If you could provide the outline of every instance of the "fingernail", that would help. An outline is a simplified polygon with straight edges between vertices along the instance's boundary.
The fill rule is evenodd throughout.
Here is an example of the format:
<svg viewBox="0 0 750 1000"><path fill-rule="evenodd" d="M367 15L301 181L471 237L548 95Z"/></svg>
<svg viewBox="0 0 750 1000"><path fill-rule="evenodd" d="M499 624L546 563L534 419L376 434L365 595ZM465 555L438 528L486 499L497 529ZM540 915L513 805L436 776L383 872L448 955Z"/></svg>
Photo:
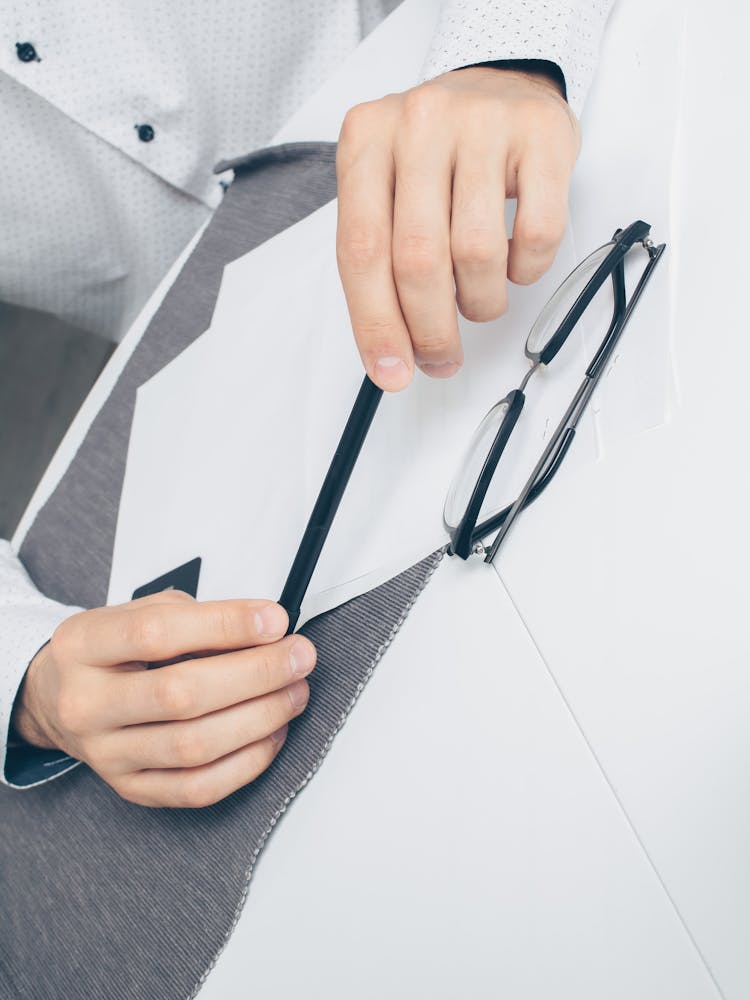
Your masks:
<svg viewBox="0 0 750 1000"><path fill-rule="evenodd" d="M286 737L288 730L288 724L286 724L275 732L271 734L271 739L274 744L279 744L283 742Z"/></svg>
<svg viewBox="0 0 750 1000"><path fill-rule="evenodd" d="M293 675L302 676L306 676L314 667L316 660L316 655L315 650L312 644L306 641L298 641L292 646L289 657Z"/></svg>
<svg viewBox="0 0 750 1000"><path fill-rule="evenodd" d="M420 365L421 370L426 374L432 377L441 378L447 378L453 375L461 368L461 362L448 361L441 363L424 363Z"/></svg>
<svg viewBox="0 0 750 1000"><path fill-rule="evenodd" d="M309 695L309 689L305 681L298 681L287 688L289 698L292 705L295 709L303 707L307 702Z"/></svg>
<svg viewBox="0 0 750 1000"><path fill-rule="evenodd" d="M270 604L255 613L255 621L256 629L259 635L265 637L280 636L285 632L288 620L286 613L279 605L274 604Z"/></svg>
<svg viewBox="0 0 750 1000"><path fill-rule="evenodd" d="M377 383L383 388L394 390L405 387L409 380L409 368L405 361L398 357L387 356L378 359L375 365L375 374Z"/></svg>

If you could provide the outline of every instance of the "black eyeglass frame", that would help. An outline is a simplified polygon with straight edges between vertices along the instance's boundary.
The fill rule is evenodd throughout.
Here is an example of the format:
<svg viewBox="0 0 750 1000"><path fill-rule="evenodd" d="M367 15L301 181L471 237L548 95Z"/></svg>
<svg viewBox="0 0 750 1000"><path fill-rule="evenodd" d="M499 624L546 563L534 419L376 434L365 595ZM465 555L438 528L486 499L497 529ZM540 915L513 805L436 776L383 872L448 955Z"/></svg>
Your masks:
<svg viewBox="0 0 750 1000"><path fill-rule="evenodd" d="M461 520L454 527L444 522L450 538L449 552L466 560L473 553L484 555L487 562L493 561L517 514L541 495L559 469L575 436L577 424L652 273L666 245L655 246L649 237L651 225L639 220L614 234L611 248L589 279L553 334L537 352L529 350L529 335L524 350L532 365L521 386L494 405L507 404L507 410L477 479ZM604 282L611 277L613 282L614 303L612 320L602 342L586 370L584 379L517 500L481 523L476 523L500 460L525 404L525 387L534 371L549 364L559 352ZM640 242L650 258L629 300L626 295L624 264L627 253ZM488 552L482 541L495 531L499 531ZM560 287L564 287L574 274L574 270Z"/></svg>

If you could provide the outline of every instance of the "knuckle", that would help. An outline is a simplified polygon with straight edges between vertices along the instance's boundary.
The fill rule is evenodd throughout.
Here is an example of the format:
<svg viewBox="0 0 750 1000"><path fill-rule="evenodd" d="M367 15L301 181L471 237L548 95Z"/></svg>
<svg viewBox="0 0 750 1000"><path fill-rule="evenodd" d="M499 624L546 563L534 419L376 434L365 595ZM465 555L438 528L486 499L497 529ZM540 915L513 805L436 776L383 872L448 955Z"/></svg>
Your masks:
<svg viewBox="0 0 750 1000"><path fill-rule="evenodd" d="M204 737L192 726L180 725L173 727L174 732L170 734L168 742L168 754L170 761L182 767L191 768L207 762L210 758L209 748Z"/></svg>
<svg viewBox="0 0 750 1000"><path fill-rule="evenodd" d="M557 95L545 92L540 100L535 101L533 109L529 107L529 113L534 116L531 120L535 122L539 134L548 144L550 136L555 136L558 142L564 142L570 138L575 146L577 142L579 129L577 120L569 105Z"/></svg>
<svg viewBox="0 0 750 1000"><path fill-rule="evenodd" d="M243 640L247 638L248 626L253 619L251 615L244 613L236 604L224 602L218 602L212 610L210 622L211 631L215 636L220 648L227 648L243 645Z"/></svg>
<svg viewBox="0 0 750 1000"><path fill-rule="evenodd" d="M411 127L433 119L442 115L445 109L446 95L441 88L423 84L408 91L402 97L402 114L407 124Z"/></svg>
<svg viewBox="0 0 750 1000"><path fill-rule="evenodd" d="M135 600L133 603L141 607L156 604L162 602L167 591L162 590L151 594L148 594Z"/></svg>
<svg viewBox="0 0 750 1000"><path fill-rule="evenodd" d="M273 647L259 647L253 651L253 669L258 690L262 692L268 692L274 689L282 672L281 657L285 656L288 662L288 651L287 644L283 644L280 649Z"/></svg>
<svg viewBox="0 0 750 1000"><path fill-rule="evenodd" d="M533 216L518 221L517 230L514 236L526 251L542 255L547 255L554 252L562 239L565 231L565 223L549 216Z"/></svg>
<svg viewBox="0 0 750 1000"><path fill-rule="evenodd" d="M65 663L78 658L82 651L86 612L80 612L63 621L55 630L50 640L50 650L56 662Z"/></svg>
<svg viewBox="0 0 750 1000"><path fill-rule="evenodd" d="M417 280L426 280L433 279L443 268L446 262L445 256L439 249L434 237L417 233L411 233L400 238L394 246L393 268L396 279Z"/></svg>
<svg viewBox="0 0 750 1000"><path fill-rule="evenodd" d="M378 357L398 354L405 349L403 344L406 334L402 327L394 321L387 319L368 318L357 322L354 326L354 330L359 349L365 363L375 363Z"/></svg>
<svg viewBox="0 0 750 1000"><path fill-rule="evenodd" d="M387 319L375 319L363 321L357 324L357 333L360 338L371 346L375 346L397 341L400 333L399 329L395 323Z"/></svg>
<svg viewBox="0 0 750 1000"><path fill-rule="evenodd" d="M364 102L353 106L346 112L342 124L339 137L339 152L342 145L345 147L359 140L360 136L367 134L374 113L373 102Z"/></svg>
<svg viewBox="0 0 750 1000"><path fill-rule="evenodd" d="M163 669L152 671L153 677L153 696L155 704L159 711L171 719L183 719L190 718L197 710L195 688L183 678Z"/></svg>
<svg viewBox="0 0 750 1000"><path fill-rule="evenodd" d="M126 779L120 778L116 780L110 780L109 783L115 792L123 799L134 804L146 807L152 807L156 805L136 784L129 781Z"/></svg>
<svg viewBox="0 0 750 1000"><path fill-rule="evenodd" d="M111 758L102 747L97 739L88 732L79 736L76 741L76 750L79 757L97 770L100 775L104 773L111 768Z"/></svg>
<svg viewBox="0 0 750 1000"><path fill-rule="evenodd" d="M388 259L388 245L384 233L378 231L375 227L359 224L341 227L337 239L337 255L339 267L352 270L356 273L369 272L375 265Z"/></svg>
<svg viewBox="0 0 750 1000"><path fill-rule="evenodd" d="M504 265L507 260L507 246L502 243L489 230L480 228L462 230L456 234L452 242L452 251L454 262L464 267L484 269L491 265Z"/></svg>
<svg viewBox="0 0 750 1000"><path fill-rule="evenodd" d="M133 649L137 651L140 658L146 661L160 659L169 641L169 629L161 608L156 606L142 608L133 614L125 626L126 637Z"/></svg>
<svg viewBox="0 0 750 1000"><path fill-rule="evenodd" d="M198 809L213 805L223 797L216 787L210 776L206 773L198 771L194 773L181 776L177 779L178 786L176 796L178 805L184 808Z"/></svg>
<svg viewBox="0 0 750 1000"><path fill-rule="evenodd" d="M429 332L420 334L418 341L415 341L415 353L418 363L423 363L432 359L441 357L448 352L451 342L449 337L438 333Z"/></svg>
<svg viewBox="0 0 750 1000"><path fill-rule="evenodd" d="M169 597L177 601L186 602L195 602L195 598L187 592L177 589L171 589L169 592Z"/></svg>
<svg viewBox="0 0 750 1000"><path fill-rule="evenodd" d="M478 323L487 322L498 318L506 312L507 308L507 298L498 298L493 301L480 299L469 301L460 301L459 306L461 314L469 321Z"/></svg>
<svg viewBox="0 0 750 1000"><path fill-rule="evenodd" d="M189 602L196 603L195 598L186 592L181 590L170 588L135 599L131 604L136 610L141 610L145 608L156 607L172 604Z"/></svg>
<svg viewBox="0 0 750 1000"><path fill-rule="evenodd" d="M66 686L59 691L56 701L56 713L58 723L64 732L79 737L87 731L90 713L84 692L79 691L72 687Z"/></svg>

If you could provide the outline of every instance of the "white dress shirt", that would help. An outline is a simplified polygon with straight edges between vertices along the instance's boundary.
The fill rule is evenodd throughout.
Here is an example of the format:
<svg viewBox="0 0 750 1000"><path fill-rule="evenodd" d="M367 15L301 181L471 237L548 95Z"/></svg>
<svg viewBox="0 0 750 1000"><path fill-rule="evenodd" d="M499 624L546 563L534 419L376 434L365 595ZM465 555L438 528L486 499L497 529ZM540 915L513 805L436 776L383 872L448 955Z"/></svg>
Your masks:
<svg viewBox="0 0 750 1000"><path fill-rule="evenodd" d="M384 15L397 5L395 0L224 0L133 0L115 5L76 0L59 7L37 0L9 3L0 26L0 157L4 174L0 192L0 299L53 312L73 323L117 341L122 336L180 251L220 202L223 187L212 171L215 162L262 146ZM422 78L487 60L544 59L558 64L564 75L570 105L579 114L595 67L600 37L613 0L446 0ZM30 787L75 765L68 758L50 762L20 785L5 770L6 741L13 702L30 660L62 620L77 610L46 599L32 584L8 543L0 541L0 779L16 787Z"/></svg>

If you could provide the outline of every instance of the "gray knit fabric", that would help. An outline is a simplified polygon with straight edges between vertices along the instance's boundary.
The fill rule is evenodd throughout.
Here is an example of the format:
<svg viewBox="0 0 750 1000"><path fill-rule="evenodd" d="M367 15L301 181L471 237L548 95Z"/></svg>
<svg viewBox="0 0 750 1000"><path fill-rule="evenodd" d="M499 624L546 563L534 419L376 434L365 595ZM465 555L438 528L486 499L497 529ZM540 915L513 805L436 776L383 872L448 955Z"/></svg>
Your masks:
<svg viewBox="0 0 750 1000"><path fill-rule="evenodd" d="M319 657L307 710L292 724L285 746L267 773L219 804L203 810L150 810L123 801L86 766L53 782L21 792L0 786L0 998L27 1000L65 1000L75 998L166 1000L194 996L239 916L257 856L281 813L315 772L373 670L443 554L439 551L388 583L307 624L303 630L317 646ZM312 212L335 195L334 147L329 144L297 144L255 154L235 166L239 173L224 202L154 318L65 475L29 531L20 553L41 590L62 601L90 606L105 602L117 514L136 389L195 339L208 325L224 264Z"/></svg>
<svg viewBox="0 0 750 1000"><path fill-rule="evenodd" d="M437 563L439 552L389 583L308 624L302 631L319 647L319 662L311 681L311 698L306 712L291 724L288 741L272 766L257 780L216 805L202 810L150 810L123 801L88 768L79 768L51 783L22 792L3 790L0 836L2 855L2 928L0 994L4 1000L94 1000L168 1000L192 996L236 923L256 859L278 817L314 773L381 655Z"/></svg>

